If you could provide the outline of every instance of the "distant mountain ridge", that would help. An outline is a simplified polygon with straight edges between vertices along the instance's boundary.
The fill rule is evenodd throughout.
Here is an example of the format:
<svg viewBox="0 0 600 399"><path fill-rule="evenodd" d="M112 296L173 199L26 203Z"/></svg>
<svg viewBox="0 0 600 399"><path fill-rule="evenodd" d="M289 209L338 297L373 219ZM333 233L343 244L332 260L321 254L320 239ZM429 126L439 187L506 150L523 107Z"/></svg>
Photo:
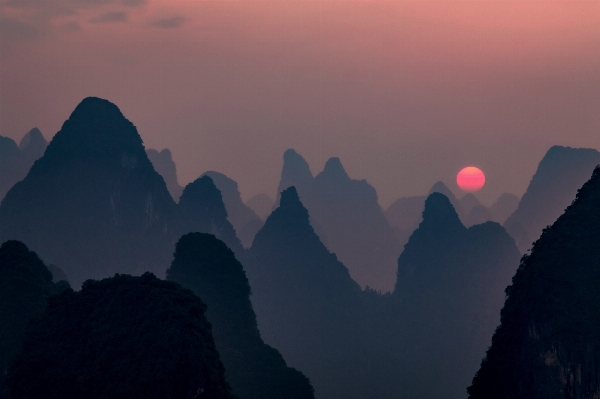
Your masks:
<svg viewBox="0 0 600 399"><path fill-rule="evenodd" d="M239 191L237 182L222 174L214 171L203 172L203 176L209 176L213 181L223 196L223 201L227 210L228 219L234 227L239 238L242 244L245 248L249 248L256 233L262 226L263 222L252 209L242 202L241 195Z"/></svg>
<svg viewBox="0 0 600 399"><path fill-rule="evenodd" d="M0 202L13 185L24 178L35 161L43 155L48 143L43 136L39 129L34 128L25 134L18 145L10 138L0 136Z"/></svg>
<svg viewBox="0 0 600 399"><path fill-rule="evenodd" d="M562 213L575 197L577 191L588 179L594 169L600 162L600 152L594 149L590 149L553 146L548 151L539 164L538 168L514 213L505 221L504 226L513 237L522 253L530 249L533 242L538 239L545 227L552 224Z"/></svg>
<svg viewBox="0 0 600 399"><path fill-rule="evenodd" d="M364 180L354 180L349 177L343 167L339 158L331 158L327 161L323 171L313 178L307 163L298 153L291 149L284 152L284 161L279 188L280 192L291 186L295 187L302 202L309 211L311 224L327 248L336 255L348 269L353 278L362 286L366 286L383 291L391 291L395 281L395 262L401 250L394 229L390 226L379 205L375 189Z"/></svg>
<svg viewBox="0 0 600 399"><path fill-rule="evenodd" d="M180 186L177 179L176 165L172 159L171 151L166 148L159 152L153 149L145 149L148 157L152 163L154 168L163 178L171 195L175 202L178 202L184 188Z"/></svg>

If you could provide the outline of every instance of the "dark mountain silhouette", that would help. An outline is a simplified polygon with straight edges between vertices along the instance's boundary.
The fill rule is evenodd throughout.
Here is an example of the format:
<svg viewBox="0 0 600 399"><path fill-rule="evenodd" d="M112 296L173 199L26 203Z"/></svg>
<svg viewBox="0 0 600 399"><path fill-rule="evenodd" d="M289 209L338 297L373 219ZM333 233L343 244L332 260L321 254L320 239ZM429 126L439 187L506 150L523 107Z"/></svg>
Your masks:
<svg viewBox="0 0 600 399"><path fill-rule="evenodd" d="M28 249L24 244L18 241L6 241L0 248L0 309L0 397L7 397L5 378L8 367L15 356L20 350L26 325L30 320L40 317L47 305L47 301L50 296L61 290L63 284L57 285L52 282L52 275L36 254Z"/></svg>
<svg viewBox="0 0 600 399"><path fill-rule="evenodd" d="M348 269L353 278L361 285L384 291L392 290L395 279L396 260L401 248L398 242L396 231L389 225L378 202L376 190L364 180L353 180L347 175L338 157L328 160L323 171L313 179L307 164L302 157L292 150L288 150L284 155L284 165L279 187L285 189L287 184L295 186L303 203L309 211L312 225L323 242L330 251L335 253Z"/></svg>
<svg viewBox="0 0 600 399"><path fill-rule="evenodd" d="M588 149L552 146L541 161L536 172L531 181L516 210L506 221L504 225L507 230L514 238L520 250L524 252L530 248L533 241L537 240L545 227L553 223L571 202L575 196L577 190L587 180L594 169L600 162L600 153L593 149Z"/></svg>
<svg viewBox="0 0 600 399"><path fill-rule="evenodd" d="M257 233L246 264L248 277L253 291L252 302L257 315L259 328L265 341L280 351L289 364L305 373L310 379L319 398L362 398L368 385L365 374L367 367L360 362L358 353L362 347L363 338L361 311L361 289L351 278L346 268L325 247L310 225L308 212L301 203L295 188L291 187L281 193L279 207L269 216L261 230Z"/></svg>
<svg viewBox="0 0 600 399"><path fill-rule="evenodd" d="M575 200L551 227L544 230L540 238L534 243L530 255L524 256L510 287L506 291L507 297L501 316L502 323L495 332L491 346L468 390L472 399L538 398L551 399L589 399L597 397L600 390L600 261L600 169L596 168L591 178L579 191ZM572 154L576 152L591 156L589 151L576 151L557 148L553 151Z"/></svg>
<svg viewBox="0 0 600 399"><path fill-rule="evenodd" d="M519 203L519 199L516 195L508 193L503 193L490 208L489 210L492 216L492 220L497 222L503 224L507 219L517 208Z"/></svg>
<svg viewBox="0 0 600 399"><path fill-rule="evenodd" d="M228 219L235 229L238 237L245 248L249 248L255 235L262 226L263 222L252 209L242 202L241 196L239 191L237 182L220 173L212 171L209 171L202 174L210 177L221 193L228 215Z"/></svg>
<svg viewBox="0 0 600 399"><path fill-rule="evenodd" d="M393 295L394 304L388 322L395 325L395 344L390 345L399 366L396 391L412 398L463 398L465 388L490 342L493 332L499 321L498 313L504 300L504 289L510 282L510 278L514 272L520 255L513 240L499 224L490 222L467 228L462 224L452 204L445 195L435 192L426 199L422 222L410 238L398 260L398 279Z"/></svg>
<svg viewBox="0 0 600 399"><path fill-rule="evenodd" d="M230 249L225 244L212 235L201 233L189 233L181 238L177 244L173 262L167 272L167 278L194 292L207 306L206 317L211 324L216 347L225 368L225 376L232 388L233 393L240 399L260 398L265 399L275 399L314 398L313 390L308 379L295 369L289 368L277 350L265 344L260 336L250 298L250 286L243 268Z"/></svg>
<svg viewBox="0 0 600 399"><path fill-rule="evenodd" d="M228 215L220 192L212 180L209 176L202 176L186 186L181 196L178 207L185 222L185 232L196 232L213 234L231 248L238 257L243 256L244 250L234 228L228 219Z"/></svg>
<svg viewBox="0 0 600 399"><path fill-rule="evenodd" d="M25 134L18 147L12 139L0 136L0 200L3 198L13 185L24 178L35 161L42 156L47 146L47 142L36 127Z"/></svg>
<svg viewBox="0 0 600 399"><path fill-rule="evenodd" d="M261 193L256 195L247 201L246 205L252 209L262 220L266 220L266 219L273 209L274 202L266 193Z"/></svg>
<svg viewBox="0 0 600 399"><path fill-rule="evenodd" d="M164 180L153 168L134 125L126 119L115 105L105 100L89 97L81 102L51 141L42 158L38 159L25 178L8 192L0 207L0 239L17 239L25 242L48 262L60 265L76 286L87 278L108 276L116 272L140 274L148 270L163 274L174 245L174 232L179 230L175 204L168 192Z"/></svg>
<svg viewBox="0 0 600 399"><path fill-rule="evenodd" d="M13 398L47 398L51 399L100 398L207 398L222 399L233 398L224 377L224 371L211 334L211 328L204 315L206 307L195 295L174 283L160 280L149 273L138 277L120 275L100 281L87 280L79 292L68 290L50 299L48 307L40 320L35 323L26 335L22 351L9 371L7 381Z"/></svg>
<svg viewBox="0 0 600 399"><path fill-rule="evenodd" d="M433 185L428 194L429 195L435 192L437 192L445 195L449 200L455 209L460 208L460 203L454 194L448 187L447 185L440 181L438 181ZM458 209L456 212L458 213Z"/></svg>
<svg viewBox="0 0 600 399"><path fill-rule="evenodd" d="M173 199L178 202L184 188L179 185L177 178L176 164L173 162L170 150L166 148L159 152L154 149L146 149L146 153L149 159L152 163L155 170L162 176Z"/></svg>

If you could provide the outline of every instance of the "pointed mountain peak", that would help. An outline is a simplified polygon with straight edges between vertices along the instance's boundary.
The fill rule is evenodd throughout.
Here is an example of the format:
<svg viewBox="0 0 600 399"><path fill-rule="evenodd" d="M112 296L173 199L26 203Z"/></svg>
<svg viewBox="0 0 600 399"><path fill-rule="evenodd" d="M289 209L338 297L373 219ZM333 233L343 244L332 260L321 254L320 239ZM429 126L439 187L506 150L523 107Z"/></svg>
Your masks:
<svg viewBox="0 0 600 399"><path fill-rule="evenodd" d="M298 195L296 188L293 185L285 190L281 193L280 206L282 208L287 208L294 207L303 206Z"/></svg>
<svg viewBox="0 0 600 399"><path fill-rule="evenodd" d="M440 181L439 181L434 184L432 188L430 189L429 194L435 193L435 192L443 194L453 203L456 199L453 193L448 187L447 185Z"/></svg>
<svg viewBox="0 0 600 399"><path fill-rule="evenodd" d="M180 199L180 204L184 205L189 200L196 201L200 199L203 199L209 203L223 209L219 210L225 213L225 218L227 217L225 207L223 203L221 193L213 182L212 178L204 174L203 176L188 184L184 189Z"/></svg>
<svg viewBox="0 0 600 399"><path fill-rule="evenodd" d="M326 163L322 174L332 177L348 179L349 178L339 158L337 157L331 157Z"/></svg>
<svg viewBox="0 0 600 399"><path fill-rule="evenodd" d="M308 164L304 158L293 149L287 149L284 153L283 159L284 163L282 171L280 187L279 186L280 192L290 186L299 183L305 183L310 181L313 177ZM289 183L286 187L281 187L281 184L286 184Z"/></svg>
<svg viewBox="0 0 600 399"><path fill-rule="evenodd" d="M19 144L20 151L30 146L35 147L43 147L47 146L47 141L43 136L40 130L36 127L25 134L21 140Z"/></svg>
<svg viewBox="0 0 600 399"><path fill-rule="evenodd" d="M443 226L455 226L459 225L464 228L455 209L447 196L438 192L434 192L428 196L425 202L422 225Z"/></svg>

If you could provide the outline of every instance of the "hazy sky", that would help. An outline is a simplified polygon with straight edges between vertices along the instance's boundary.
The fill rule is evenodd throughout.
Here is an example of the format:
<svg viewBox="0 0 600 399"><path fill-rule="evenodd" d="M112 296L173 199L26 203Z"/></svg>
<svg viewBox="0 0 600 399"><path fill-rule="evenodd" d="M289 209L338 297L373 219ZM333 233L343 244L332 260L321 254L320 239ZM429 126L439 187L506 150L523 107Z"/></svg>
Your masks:
<svg viewBox="0 0 600 399"><path fill-rule="evenodd" d="M352 178L367 179L377 190L384 208L398 197L424 194L439 179L458 192L453 176L464 166L474 165L486 172L487 184L478 196L489 205L502 191L522 195L542 156L552 144L600 148L600 1L455 1L294 1L104 0L0 0L0 134L18 140L35 125L50 139L84 96L98 96L114 102L137 127L147 148L170 148L177 164L180 183L188 183L207 170L217 170L238 181L244 199L263 191L274 197L286 148L294 148L307 159L316 175L330 156L339 156Z"/></svg>

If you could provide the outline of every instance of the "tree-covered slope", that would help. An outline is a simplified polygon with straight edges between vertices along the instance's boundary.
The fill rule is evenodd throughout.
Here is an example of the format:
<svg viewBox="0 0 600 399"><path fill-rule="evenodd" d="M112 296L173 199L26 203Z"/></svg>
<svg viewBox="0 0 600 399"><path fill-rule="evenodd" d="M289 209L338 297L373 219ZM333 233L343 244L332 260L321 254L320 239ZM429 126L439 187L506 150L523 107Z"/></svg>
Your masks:
<svg viewBox="0 0 600 399"><path fill-rule="evenodd" d="M195 295L174 283L160 280L149 273L138 277L119 275L101 281L87 280L79 292L68 290L52 298L43 316L32 325L25 338L22 351L9 371L7 380L13 398L98 399L102 398L189 399L195 398L228 399L233 397L224 378L224 370L214 345L210 325L204 315L206 307Z"/></svg>
<svg viewBox="0 0 600 399"><path fill-rule="evenodd" d="M0 398L6 395L4 381L9 364L20 350L24 332L27 325L31 320L40 316L46 308L48 298L63 288L69 287L67 283L53 284L51 273L35 253L29 250L23 243L16 241L6 241L0 248Z"/></svg>

